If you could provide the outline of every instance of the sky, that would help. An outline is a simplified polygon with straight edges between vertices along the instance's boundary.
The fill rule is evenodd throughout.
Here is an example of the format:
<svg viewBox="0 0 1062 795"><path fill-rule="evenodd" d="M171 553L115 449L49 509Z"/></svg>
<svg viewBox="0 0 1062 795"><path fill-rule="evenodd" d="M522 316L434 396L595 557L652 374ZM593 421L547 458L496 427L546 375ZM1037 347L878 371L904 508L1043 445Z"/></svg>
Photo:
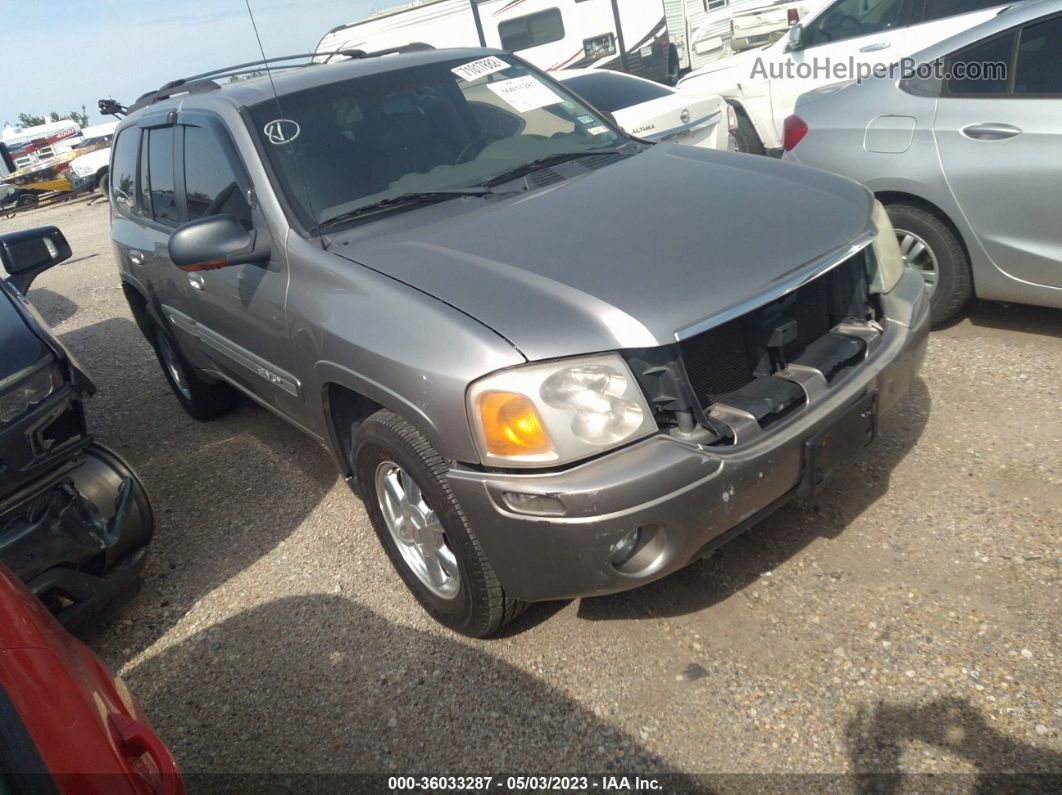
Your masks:
<svg viewBox="0 0 1062 795"><path fill-rule="evenodd" d="M261 57L244 0L3 0L3 24L0 28L0 53L3 57L5 76L0 83L0 128L6 120L15 125L20 112L43 116L54 110L64 114L86 105L91 123L112 120L101 118L96 107L99 98L113 98L128 105L141 94L176 78ZM375 10L401 4L401 0L249 0L267 57L313 51L321 37L334 26L361 19Z"/></svg>

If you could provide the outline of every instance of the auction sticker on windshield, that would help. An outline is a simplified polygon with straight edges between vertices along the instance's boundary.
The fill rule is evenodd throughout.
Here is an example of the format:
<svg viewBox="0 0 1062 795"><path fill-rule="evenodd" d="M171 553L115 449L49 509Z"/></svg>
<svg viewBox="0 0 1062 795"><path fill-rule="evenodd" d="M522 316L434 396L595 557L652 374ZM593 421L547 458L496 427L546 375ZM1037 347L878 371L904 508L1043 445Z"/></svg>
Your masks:
<svg viewBox="0 0 1062 795"><path fill-rule="evenodd" d="M489 56L451 69L452 73L467 81L471 81L505 69L510 67L511 65L494 56Z"/></svg>
<svg viewBox="0 0 1062 795"><path fill-rule="evenodd" d="M489 89L519 112L524 112L562 102L562 98L556 94L548 87L533 76L527 75L520 77L493 82L486 85Z"/></svg>

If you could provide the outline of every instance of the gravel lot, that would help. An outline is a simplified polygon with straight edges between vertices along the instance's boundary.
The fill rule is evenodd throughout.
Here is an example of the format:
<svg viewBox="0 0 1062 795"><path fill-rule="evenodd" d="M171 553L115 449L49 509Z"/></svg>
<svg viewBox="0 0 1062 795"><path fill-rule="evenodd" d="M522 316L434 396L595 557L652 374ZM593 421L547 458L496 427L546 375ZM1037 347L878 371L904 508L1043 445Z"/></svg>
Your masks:
<svg viewBox="0 0 1062 795"><path fill-rule="evenodd" d="M1062 774L1062 647L1060 637L1062 558L1062 312L982 303L954 326L933 334L922 378L884 420L878 445L820 497L791 504L711 558L646 588L619 596L533 606L504 637L484 642L457 637L433 624L408 595L375 539L362 506L337 475L326 451L273 415L249 404L217 422L199 424L182 413L123 301L110 248L106 205L79 203L0 220L0 232L57 223L83 259L39 277L29 297L98 382L100 392L89 404L90 423L97 437L126 456L146 481L158 517L155 539L141 595L90 641L106 661L126 678L186 771L465 773L610 771L891 773L1040 771ZM724 790L756 779L716 779Z"/></svg>

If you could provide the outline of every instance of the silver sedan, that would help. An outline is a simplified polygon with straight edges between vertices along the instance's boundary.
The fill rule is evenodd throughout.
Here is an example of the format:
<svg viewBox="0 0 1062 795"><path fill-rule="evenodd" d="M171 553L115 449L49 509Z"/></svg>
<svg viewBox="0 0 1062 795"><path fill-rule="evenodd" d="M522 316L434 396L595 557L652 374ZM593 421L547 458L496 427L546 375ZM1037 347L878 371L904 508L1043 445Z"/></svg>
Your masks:
<svg viewBox="0 0 1062 795"><path fill-rule="evenodd" d="M932 321L938 325L952 316L974 295L981 298L1062 308L1062 0L1037 0L1011 6L990 20L919 53L902 69L864 81L831 86L803 95L785 125L785 159L820 167L856 179L869 187L887 208L907 263L921 272L931 296Z"/></svg>

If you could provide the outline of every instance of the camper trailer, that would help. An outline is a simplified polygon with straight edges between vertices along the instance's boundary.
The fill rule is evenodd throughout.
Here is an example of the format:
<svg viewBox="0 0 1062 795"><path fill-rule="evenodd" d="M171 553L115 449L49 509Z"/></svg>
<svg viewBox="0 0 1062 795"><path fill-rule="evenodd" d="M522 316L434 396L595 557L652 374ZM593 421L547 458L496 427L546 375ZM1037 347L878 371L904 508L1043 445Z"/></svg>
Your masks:
<svg viewBox="0 0 1062 795"><path fill-rule="evenodd" d="M669 42L662 0L467 0L425 0L380 12L365 19L338 27L324 35L317 48L318 60L329 60L331 53L346 50L376 51L419 41L437 47L485 46L511 51L540 68L550 70L570 67L615 69L663 82L673 82L678 76L678 60Z"/></svg>

